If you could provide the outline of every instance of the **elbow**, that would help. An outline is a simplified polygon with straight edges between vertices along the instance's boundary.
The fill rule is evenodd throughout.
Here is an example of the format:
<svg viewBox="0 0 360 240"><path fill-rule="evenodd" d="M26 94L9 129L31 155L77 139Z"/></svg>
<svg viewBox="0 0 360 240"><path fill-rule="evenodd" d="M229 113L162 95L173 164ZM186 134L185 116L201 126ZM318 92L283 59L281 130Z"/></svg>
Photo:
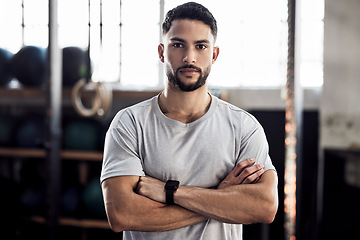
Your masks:
<svg viewBox="0 0 360 240"><path fill-rule="evenodd" d="M111 229L113 231L117 233L124 231L127 228L123 221L117 217L111 216L108 215L108 222Z"/></svg>
<svg viewBox="0 0 360 240"><path fill-rule="evenodd" d="M113 224L113 223L109 221L109 223L111 230L117 233L124 231L122 226L118 224Z"/></svg>
<svg viewBox="0 0 360 240"><path fill-rule="evenodd" d="M270 197L272 198L268 198L257 205L257 206L261 206L256 209L256 211L253 211L249 220L243 224L262 223L269 224L273 222L277 213L278 207L278 198L276 197Z"/></svg>
<svg viewBox="0 0 360 240"><path fill-rule="evenodd" d="M112 231L116 232L116 233L128 230L130 230L130 218L129 218L122 213L113 208L111 209L106 209L108 222L110 227Z"/></svg>
<svg viewBox="0 0 360 240"><path fill-rule="evenodd" d="M234 223L249 224L260 223L271 224L275 219L276 214L277 212L278 206L277 202L273 202L275 203L266 203L262 206L264 207L259 208L255 211L253 211L249 214L247 218L239 218L232 221L229 221L229 223Z"/></svg>
<svg viewBox="0 0 360 240"><path fill-rule="evenodd" d="M264 223L269 224L273 222L277 213L278 209L278 195L277 188L274 188L274 190L269 192L271 193L265 197L264 200L263 206L264 206L263 210L262 221L260 222Z"/></svg>
<svg viewBox="0 0 360 240"><path fill-rule="evenodd" d="M124 225L124 222L120 220L116 220L109 218L108 217L108 222L111 229L113 231L117 233L127 230L127 227L125 223Z"/></svg>
<svg viewBox="0 0 360 240"><path fill-rule="evenodd" d="M113 231L117 233L124 231L134 230L134 225L131 225L129 219L124 216L117 216L116 218L114 217L108 217L108 222L111 229Z"/></svg>
<svg viewBox="0 0 360 240"><path fill-rule="evenodd" d="M262 221L260 222L264 223L269 224L273 222L275 218L276 214L277 211L275 210L276 211L272 210L270 210L266 211L266 214L264 214L263 218L262 216Z"/></svg>
<svg viewBox="0 0 360 240"><path fill-rule="evenodd" d="M266 224L270 224L274 221L276 214L277 210L272 209L274 208L269 208L265 209L265 208L260 212L258 212L258 214L253 215L248 219L244 221L243 219L241 222L238 223L247 224L262 223Z"/></svg>
<svg viewBox="0 0 360 240"><path fill-rule="evenodd" d="M265 205L265 208L263 212L262 216L260 220L260 222L268 224L272 223L274 221L278 208L278 203L277 199L272 202L269 202L269 203Z"/></svg>

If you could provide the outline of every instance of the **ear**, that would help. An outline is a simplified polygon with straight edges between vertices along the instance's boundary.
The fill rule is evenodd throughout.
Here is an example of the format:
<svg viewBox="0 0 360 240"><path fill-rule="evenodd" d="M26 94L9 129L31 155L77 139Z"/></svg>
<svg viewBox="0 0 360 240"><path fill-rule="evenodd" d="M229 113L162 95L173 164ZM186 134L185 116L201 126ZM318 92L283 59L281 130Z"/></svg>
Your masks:
<svg viewBox="0 0 360 240"><path fill-rule="evenodd" d="M161 42L158 46L158 52L159 58L162 63L164 63L164 46Z"/></svg>
<svg viewBox="0 0 360 240"><path fill-rule="evenodd" d="M219 53L220 52L219 47L214 47L213 49L212 64L214 64L218 57Z"/></svg>

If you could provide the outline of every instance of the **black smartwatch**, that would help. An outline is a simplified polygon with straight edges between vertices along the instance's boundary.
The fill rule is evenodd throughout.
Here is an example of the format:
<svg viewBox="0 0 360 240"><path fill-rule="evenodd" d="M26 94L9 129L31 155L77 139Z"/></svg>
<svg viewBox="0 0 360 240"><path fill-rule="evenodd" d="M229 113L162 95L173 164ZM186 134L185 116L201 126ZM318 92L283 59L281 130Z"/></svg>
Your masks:
<svg viewBox="0 0 360 240"><path fill-rule="evenodd" d="M179 181L172 180L168 180L165 185L166 199L166 203L170 205L174 205L174 193L178 188L180 183L179 182Z"/></svg>

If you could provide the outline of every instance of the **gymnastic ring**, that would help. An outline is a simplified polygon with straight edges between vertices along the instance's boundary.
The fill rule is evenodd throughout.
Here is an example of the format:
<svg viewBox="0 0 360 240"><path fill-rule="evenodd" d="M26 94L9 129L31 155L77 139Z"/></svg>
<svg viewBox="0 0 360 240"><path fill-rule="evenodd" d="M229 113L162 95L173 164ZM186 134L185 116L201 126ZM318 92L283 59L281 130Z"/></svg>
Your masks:
<svg viewBox="0 0 360 240"><path fill-rule="evenodd" d="M103 117L110 109L112 104L112 91L111 86L103 82L98 82L97 84L100 91L101 99L102 103L100 108L97 110L97 114L99 117Z"/></svg>
<svg viewBox="0 0 360 240"><path fill-rule="evenodd" d="M85 79L82 79L77 82L73 88L72 93L72 102L75 109L79 114L86 117L90 117L95 115L101 107L102 105L101 94L99 86L97 83L91 81L87 82L86 81ZM92 100L92 104L91 108L86 108L83 104L81 98L81 94L84 89L87 86L93 87L91 88L95 90L95 96Z"/></svg>

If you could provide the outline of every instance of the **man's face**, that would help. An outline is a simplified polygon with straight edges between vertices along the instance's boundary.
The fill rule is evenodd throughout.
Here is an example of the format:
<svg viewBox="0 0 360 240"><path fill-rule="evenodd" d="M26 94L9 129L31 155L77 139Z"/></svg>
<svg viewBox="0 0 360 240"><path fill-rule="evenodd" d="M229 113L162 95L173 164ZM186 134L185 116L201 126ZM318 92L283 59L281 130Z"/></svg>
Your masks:
<svg viewBox="0 0 360 240"><path fill-rule="evenodd" d="M206 81L211 69L211 65L215 62L219 52L218 47L214 47L214 39L210 27L201 21L195 20L182 19L180 20L174 20L169 32L163 37L164 43L159 45L159 55L160 59L165 65L168 80L171 85L179 90L188 92L193 91L205 85Z"/></svg>

